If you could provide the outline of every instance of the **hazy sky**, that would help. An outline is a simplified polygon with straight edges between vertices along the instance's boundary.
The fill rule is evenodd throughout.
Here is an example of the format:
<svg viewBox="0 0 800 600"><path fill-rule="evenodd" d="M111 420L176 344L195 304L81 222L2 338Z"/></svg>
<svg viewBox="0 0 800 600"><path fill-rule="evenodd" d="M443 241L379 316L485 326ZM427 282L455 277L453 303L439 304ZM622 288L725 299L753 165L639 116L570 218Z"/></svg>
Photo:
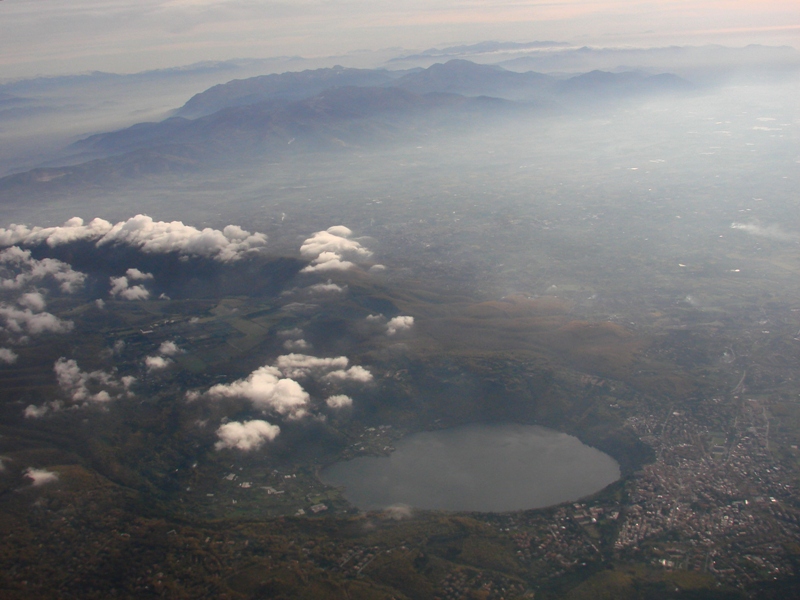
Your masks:
<svg viewBox="0 0 800 600"><path fill-rule="evenodd" d="M547 39L602 46L621 45L658 46L672 43L785 44L800 47L800 0L511 0L496 2L481 0L235 0L0 0L0 78L98 70L132 72L217 59L290 55L319 56L398 46L415 49L488 40L527 41Z"/></svg>

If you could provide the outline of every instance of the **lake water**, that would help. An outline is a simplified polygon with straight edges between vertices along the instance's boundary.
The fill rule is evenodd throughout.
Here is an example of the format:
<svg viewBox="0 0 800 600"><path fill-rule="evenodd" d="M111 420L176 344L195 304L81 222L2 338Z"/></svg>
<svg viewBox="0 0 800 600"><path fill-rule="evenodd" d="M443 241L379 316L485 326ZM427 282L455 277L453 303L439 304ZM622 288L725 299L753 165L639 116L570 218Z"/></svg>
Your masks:
<svg viewBox="0 0 800 600"><path fill-rule="evenodd" d="M411 435L397 444L395 452L387 457L362 457L335 464L323 471L322 478L326 484L345 487L344 495L351 503L363 509L382 509L395 504L404 504L423 509L495 512L539 508L577 499L598 491L620 477L619 466L611 457L567 434L537 426L511 424L491 425L480 424Z"/></svg>

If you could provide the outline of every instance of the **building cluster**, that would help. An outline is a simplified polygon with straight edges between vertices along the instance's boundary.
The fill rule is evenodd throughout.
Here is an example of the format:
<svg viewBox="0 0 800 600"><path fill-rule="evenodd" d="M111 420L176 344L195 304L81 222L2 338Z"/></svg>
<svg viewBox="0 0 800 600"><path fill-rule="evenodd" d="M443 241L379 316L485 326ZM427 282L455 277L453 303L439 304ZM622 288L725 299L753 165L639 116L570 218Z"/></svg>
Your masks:
<svg viewBox="0 0 800 600"><path fill-rule="evenodd" d="M438 600L461 600L465 598L481 598L487 600L501 600L507 598L518 598L533 597L533 594L527 594L526 586L520 582L496 573L491 573L465 568L449 573L439 582L437 595L434 597Z"/></svg>
<svg viewBox="0 0 800 600"><path fill-rule="evenodd" d="M712 574L720 583L744 589L761 581L797 576L800 548L800 498L786 475L796 470L796 439L777 438L768 399L734 398L727 401L716 399L686 401L683 405L663 406L651 405L648 413L628 417L627 424L641 439L653 447L657 458L627 480L622 494L601 494L590 500L547 510L497 516L486 519L513 542L517 558L544 582L602 562L643 563L669 570L687 570Z"/></svg>
<svg viewBox="0 0 800 600"><path fill-rule="evenodd" d="M354 577L360 576L365 568L381 553L385 551L378 546L364 546L358 545L352 547L339 557L335 570L339 571L346 575Z"/></svg>
<svg viewBox="0 0 800 600"><path fill-rule="evenodd" d="M728 584L745 587L754 581L796 575L795 547L800 536L800 499L784 476L790 465L782 464L781 454L770 449L770 417L767 399L733 398L725 407L719 399L699 401L676 410L673 406L666 416L632 417L627 423L656 449L657 460L643 468L627 485L628 499L620 519L621 525L613 547L623 556L644 555L663 567L706 571ZM712 422L702 417L710 414L716 416Z"/></svg>

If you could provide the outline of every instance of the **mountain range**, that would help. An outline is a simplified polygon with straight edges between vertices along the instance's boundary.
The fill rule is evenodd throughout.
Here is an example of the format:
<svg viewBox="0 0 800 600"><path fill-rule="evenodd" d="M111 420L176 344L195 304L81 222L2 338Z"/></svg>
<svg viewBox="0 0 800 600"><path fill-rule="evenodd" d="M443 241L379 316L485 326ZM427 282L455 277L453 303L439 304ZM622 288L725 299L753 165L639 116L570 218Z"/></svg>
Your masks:
<svg viewBox="0 0 800 600"><path fill-rule="evenodd" d="M488 96L517 101L539 101L568 102L570 94L583 93L622 93L659 92L691 89L692 84L676 76L668 74L653 75L642 72L603 73L595 72L589 77L584 75L562 78L531 71L519 72L494 65L480 64L461 59L455 59L442 63L436 63L425 69L418 68L401 71L357 69L338 67L284 73L233 81L215 86L195 95L175 112L175 116L195 118L212 114L224 108L255 104L271 100L301 100L321 93L329 88L351 86L397 88L420 95L432 93L449 93L467 96Z"/></svg>
<svg viewBox="0 0 800 600"><path fill-rule="evenodd" d="M523 116L538 110L559 110L573 105L631 98L644 94L684 93L694 88L689 82L671 74L650 75L639 72L615 73L596 71L564 79L535 72L518 73L498 66L478 64L464 60L454 60L429 67L398 72L337 67L254 77L214 86L190 98L173 116L162 121L140 123L124 129L90 136L70 146L67 160L72 166L37 169L0 179L0 189L32 184L58 186L71 181L143 174L194 168L211 160L247 155L323 151L412 138L416 132L455 127L461 129L492 116Z"/></svg>

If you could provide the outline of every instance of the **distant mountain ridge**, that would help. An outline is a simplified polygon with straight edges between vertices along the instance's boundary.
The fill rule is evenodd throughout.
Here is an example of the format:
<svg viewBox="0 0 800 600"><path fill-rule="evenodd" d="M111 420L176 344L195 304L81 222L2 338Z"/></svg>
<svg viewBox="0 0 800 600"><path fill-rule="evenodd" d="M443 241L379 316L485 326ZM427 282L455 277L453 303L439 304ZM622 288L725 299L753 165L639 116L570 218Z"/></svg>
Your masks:
<svg viewBox="0 0 800 600"><path fill-rule="evenodd" d="M73 166L40 168L0 178L0 190L22 189L26 186L48 187L94 185L103 182L176 172L189 172L212 165L266 155L275 156L361 147L371 143L415 139L441 127L461 127L504 110L520 110L519 106L507 101L485 97L471 98L455 94L435 93L419 95L395 87L351 87L329 89L311 98L292 102L273 100L250 105L229 107L196 119L173 117L160 122L139 124L118 131L91 136L74 144Z"/></svg>
<svg viewBox="0 0 800 600"><path fill-rule="evenodd" d="M577 73L599 70L615 72L634 71L652 74L666 71L691 80L698 85L714 84L737 74L756 76L774 73L780 76L800 70L800 51L788 46L772 46L750 45L739 48L716 45L698 46L673 46L650 48L599 48L587 47L558 49L554 51L527 53L496 63L505 68L517 71L535 70L550 73Z"/></svg>
<svg viewBox="0 0 800 600"><path fill-rule="evenodd" d="M547 48L563 48L573 46L568 42L549 41L515 42L484 41L474 44L451 46L441 48L431 48L418 53L410 54L391 59L389 62L404 62L417 59L432 58L441 58L502 52L514 52Z"/></svg>
<svg viewBox="0 0 800 600"><path fill-rule="evenodd" d="M164 145L177 146L186 144L210 146L215 144L240 148L268 147L312 140L319 142L335 139L348 143L357 143L357 137L377 128L385 129L386 124L398 119L422 118L437 110L444 110L454 114L459 111L485 106L487 102L454 94L430 93L422 95L394 87L363 87L349 86L330 88L315 96L298 101L270 100L248 105L234 105L196 119L173 117L157 123L142 123L119 131L91 136L75 144L75 148L87 151L116 154Z"/></svg>
<svg viewBox="0 0 800 600"><path fill-rule="evenodd" d="M609 99L634 97L639 94L685 92L693 87L688 82L670 74L591 72L564 80L534 72L522 73L463 60L453 60L424 69L392 73L382 70L347 69L336 67L239 80L215 86L193 97L177 114L201 114L193 119L178 115L159 122L140 123L121 130L91 136L71 145L70 166L38 169L0 179L0 188L30 185L60 185L196 169L203 165L266 155L272 156L363 147L368 144L415 140L436 130L463 130L495 116L521 117L546 107L552 111ZM354 82L361 85L337 85L343 82Z"/></svg>
<svg viewBox="0 0 800 600"><path fill-rule="evenodd" d="M520 73L507 70L497 66L480 64L460 59L454 59L444 63L437 63L426 69L410 73L392 81L390 85L420 94L435 92L454 93L471 96L480 95L494 96L510 99L525 99L537 94L552 92L557 80L547 75L533 72Z"/></svg>
<svg viewBox="0 0 800 600"><path fill-rule="evenodd" d="M176 112L176 116L195 118L213 113L222 108L253 104L273 99L298 100L316 95L329 88L351 86L370 87L384 84L393 79L393 73L383 70L357 69L334 66L336 67L268 75L244 79L237 79L224 84L216 85L194 96Z"/></svg>
<svg viewBox="0 0 800 600"><path fill-rule="evenodd" d="M619 95L671 91L690 91L696 87L684 79L669 73L663 73L655 75L649 75L635 72L612 73L605 71L596 70L558 82L557 87L560 93L573 95L582 94L590 94L594 95L609 94Z"/></svg>
<svg viewBox="0 0 800 600"><path fill-rule="evenodd" d="M215 142L253 146L314 138L318 140L343 135L351 142L355 141L345 130L352 132L355 122L359 122L363 134L368 128L366 122L379 116L383 120L443 109L458 111L477 105L475 99L479 97L496 98L500 102L532 100L560 104L608 95L626 95L691 89L690 83L668 74L655 76L638 73L611 73L596 71L564 80L533 72L519 73L490 65L482 65L463 60L454 60L393 78L384 71L336 68L253 78L215 86L195 96L179 111L178 115L202 113L195 119L178 116L156 123L143 123L115 132L95 135L75 144L75 149L88 152L116 154L158 145L207 144ZM357 81L363 85L336 85L344 81ZM201 114L215 107L214 113Z"/></svg>
<svg viewBox="0 0 800 600"><path fill-rule="evenodd" d="M312 97L334 87L395 87L419 95L434 93L448 93L466 96L488 96L517 101L565 101L560 96L595 86L597 92L608 93L615 88L626 93L639 93L647 91L672 91L689 89L692 85L676 77L663 75L655 76L639 72L623 73L607 73L577 80L571 84L565 84L559 78L531 71L522 73L494 65L480 64L461 59L454 59L443 63L437 63L425 69L395 72L385 70L351 69L340 67L293 72L236 80L215 86L195 95L174 114L179 117L196 118L208 115L225 108L258 104L262 102L300 100Z"/></svg>

